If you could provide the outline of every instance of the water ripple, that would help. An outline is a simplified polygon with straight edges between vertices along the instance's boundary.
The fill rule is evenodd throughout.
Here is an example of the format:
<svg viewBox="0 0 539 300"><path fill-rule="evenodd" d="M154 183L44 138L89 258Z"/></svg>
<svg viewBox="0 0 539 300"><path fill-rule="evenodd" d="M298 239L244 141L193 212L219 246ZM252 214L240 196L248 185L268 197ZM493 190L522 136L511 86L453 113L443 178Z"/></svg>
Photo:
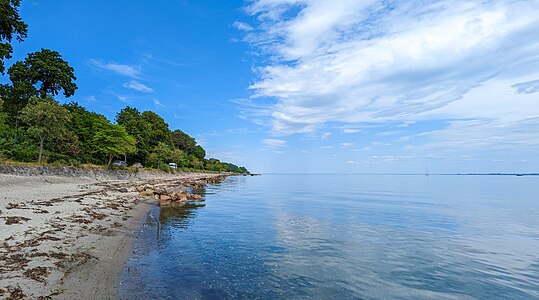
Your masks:
<svg viewBox="0 0 539 300"><path fill-rule="evenodd" d="M208 198L204 205L192 204L181 208L153 209L154 218L149 218L139 234L134 251L122 275L120 298L125 299L442 299L539 299L539 202L534 199L537 178L481 176L379 176L345 175L266 175L259 177L233 177L220 184L199 191Z"/></svg>

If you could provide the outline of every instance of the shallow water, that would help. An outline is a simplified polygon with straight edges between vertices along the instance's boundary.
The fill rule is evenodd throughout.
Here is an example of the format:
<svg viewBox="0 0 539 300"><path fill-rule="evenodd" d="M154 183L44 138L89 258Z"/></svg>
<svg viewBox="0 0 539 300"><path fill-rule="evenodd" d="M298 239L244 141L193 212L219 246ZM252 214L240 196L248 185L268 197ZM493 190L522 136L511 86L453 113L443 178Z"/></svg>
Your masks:
<svg viewBox="0 0 539 300"><path fill-rule="evenodd" d="M295 175L270 174L256 177L230 177L220 184L208 186L204 192L206 203L178 208L153 208L135 243L134 253L126 265L119 293L121 299L296 299L300 298L337 299L539 299L539 177L481 176Z"/></svg>

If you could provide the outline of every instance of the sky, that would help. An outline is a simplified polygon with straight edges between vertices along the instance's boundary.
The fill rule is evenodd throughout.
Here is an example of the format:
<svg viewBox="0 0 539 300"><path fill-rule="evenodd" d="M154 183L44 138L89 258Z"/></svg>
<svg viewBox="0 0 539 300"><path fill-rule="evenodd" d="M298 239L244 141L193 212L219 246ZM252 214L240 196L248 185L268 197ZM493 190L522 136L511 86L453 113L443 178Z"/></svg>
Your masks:
<svg viewBox="0 0 539 300"><path fill-rule="evenodd" d="M193 136L207 150L208 156L245 166L253 172L424 173L428 167L430 173L509 172L539 172L539 1L498 0L490 1L295 0L216 0L109 1L98 3L94 1L22 0L20 14L29 27L27 40L14 45L14 58L6 62L7 66L42 48L59 51L76 71L78 90L69 100L58 96L59 102L74 101L113 120L117 112L125 106L154 111L163 117L172 129L180 129Z"/></svg>

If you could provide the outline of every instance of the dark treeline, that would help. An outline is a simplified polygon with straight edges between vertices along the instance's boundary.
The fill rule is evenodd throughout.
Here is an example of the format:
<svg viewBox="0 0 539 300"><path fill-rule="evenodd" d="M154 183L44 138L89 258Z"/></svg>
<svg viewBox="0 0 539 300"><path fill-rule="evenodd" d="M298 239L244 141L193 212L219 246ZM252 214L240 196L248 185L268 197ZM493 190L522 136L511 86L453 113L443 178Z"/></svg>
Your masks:
<svg viewBox="0 0 539 300"><path fill-rule="evenodd" d="M62 57L60 53L42 48L39 52L29 53L25 59L14 63L7 71L10 83L0 85L0 158L26 162L54 163L62 165L103 164L110 166L114 159L126 160L128 164L139 163L149 167L168 169L168 163L175 163L180 167L195 170L207 170L221 172L248 173L247 169L214 158L206 159L206 152L192 137L178 129L171 130L163 118L151 111L141 112L132 107L127 107L118 112L114 123L108 120L105 116L89 111L75 102L60 105L54 98L61 92L67 99L74 95L77 88L74 70ZM5 76L6 72L3 60L11 58L12 50L11 43L15 40L21 42L27 36L27 27L18 14L19 0L0 0L0 73Z"/></svg>

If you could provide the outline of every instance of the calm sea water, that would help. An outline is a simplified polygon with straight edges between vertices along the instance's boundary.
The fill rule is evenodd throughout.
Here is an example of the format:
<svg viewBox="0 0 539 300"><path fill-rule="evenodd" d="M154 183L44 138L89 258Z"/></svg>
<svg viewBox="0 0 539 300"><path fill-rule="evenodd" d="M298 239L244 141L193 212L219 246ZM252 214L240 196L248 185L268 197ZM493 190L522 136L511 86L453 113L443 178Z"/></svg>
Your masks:
<svg viewBox="0 0 539 300"><path fill-rule="evenodd" d="M231 177L220 184L209 186L203 191L207 202L178 208L153 208L135 243L134 253L125 268L119 293L122 299L431 299L539 299L539 177L482 176L292 175L269 174L257 177Z"/></svg>

